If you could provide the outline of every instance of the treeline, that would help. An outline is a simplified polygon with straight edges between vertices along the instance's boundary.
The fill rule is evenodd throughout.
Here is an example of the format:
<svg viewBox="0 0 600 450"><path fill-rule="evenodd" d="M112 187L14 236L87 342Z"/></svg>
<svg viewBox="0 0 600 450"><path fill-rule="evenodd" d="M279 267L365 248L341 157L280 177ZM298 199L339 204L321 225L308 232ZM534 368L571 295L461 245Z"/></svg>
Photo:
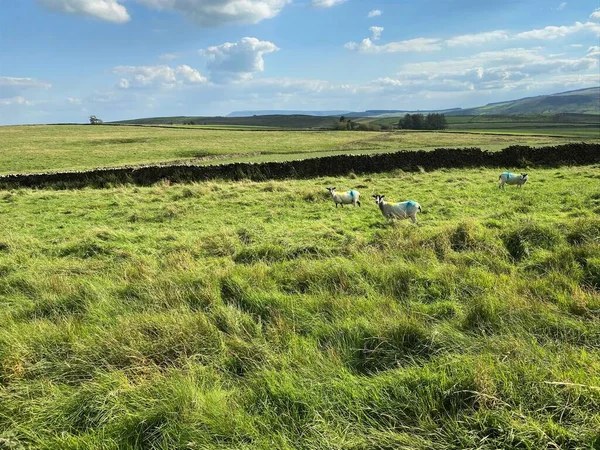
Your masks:
<svg viewBox="0 0 600 450"><path fill-rule="evenodd" d="M404 118L400 119L396 127L392 124L386 125L380 125L373 123L356 122L351 119L344 116L340 117L334 128L338 130L359 131L384 131L391 130L395 128L399 129L422 130L442 130L448 128L448 124L444 114L435 113L431 113L426 115L420 114L406 114Z"/></svg>
<svg viewBox="0 0 600 450"><path fill-rule="evenodd" d="M398 123L398 129L424 130L442 130L448 128L448 124L444 114L434 113L430 113L425 116L422 114L406 114Z"/></svg>
<svg viewBox="0 0 600 450"><path fill-rule="evenodd" d="M559 146L535 148L524 146L512 146L497 152L489 152L478 148L448 149L443 148L430 151L403 151L370 155L343 155L284 162L242 163L203 166L187 165L126 167L75 172L8 175L0 176L0 188L7 189L20 187L65 189L89 187L101 188L127 183L139 185L149 185L166 179L175 182L205 181L215 179L238 180L247 179L258 181L273 179L287 179L310 178L322 176L341 176L352 172L358 174L383 172L398 169L406 171L431 170L443 168L465 168L484 167L511 168L532 167L557 167L563 165L587 165L600 163L600 144L572 143Z"/></svg>
<svg viewBox="0 0 600 450"><path fill-rule="evenodd" d="M388 127L383 127L375 124L369 123L356 122L349 118L348 119L341 115L339 122L336 123L334 128L337 130L360 131L378 131L390 128Z"/></svg>

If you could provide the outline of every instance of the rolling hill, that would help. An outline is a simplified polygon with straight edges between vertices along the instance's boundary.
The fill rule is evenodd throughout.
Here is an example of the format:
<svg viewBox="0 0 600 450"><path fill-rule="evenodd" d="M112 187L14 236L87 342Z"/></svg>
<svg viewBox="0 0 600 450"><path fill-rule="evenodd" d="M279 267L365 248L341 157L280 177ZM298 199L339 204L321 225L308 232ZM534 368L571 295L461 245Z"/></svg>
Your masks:
<svg viewBox="0 0 600 450"><path fill-rule="evenodd" d="M583 114L600 114L600 87L593 87L548 95L544 95L488 104L484 106L471 108L456 108L440 110L429 110L413 111L400 109L396 110L370 110L353 112L335 111L291 111L277 110L237 111L233 112L226 117L185 116L144 118L112 122L117 124L160 125L189 125L259 127L295 129L330 129L334 127L336 119L342 115L348 118L357 119L364 118L379 119L403 116L404 114L417 112L426 114L432 112L442 113L451 116L501 116L534 115Z"/></svg>
<svg viewBox="0 0 600 450"><path fill-rule="evenodd" d="M544 95L503 102L490 103L485 106L465 109L449 112L450 115L503 115L526 114L560 114L565 113L596 114L600 114L600 87L589 88L548 95Z"/></svg>

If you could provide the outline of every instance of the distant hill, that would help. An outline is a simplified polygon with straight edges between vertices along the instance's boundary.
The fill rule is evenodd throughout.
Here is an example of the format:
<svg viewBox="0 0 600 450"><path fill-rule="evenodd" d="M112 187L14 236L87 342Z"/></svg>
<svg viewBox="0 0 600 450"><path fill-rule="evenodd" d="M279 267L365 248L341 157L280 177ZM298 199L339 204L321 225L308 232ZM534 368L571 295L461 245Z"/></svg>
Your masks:
<svg viewBox="0 0 600 450"><path fill-rule="evenodd" d="M286 110L252 110L250 111L234 111L227 115L227 117L250 117L254 116L275 115L280 115L323 116L335 116L344 115L352 112L348 110L317 111Z"/></svg>
<svg viewBox="0 0 600 450"><path fill-rule="evenodd" d="M295 129L331 129L335 127L337 119L342 115L355 121L368 121L398 117L408 113L443 113L450 116L507 116L575 114L600 114L600 87L589 88L502 102L490 103L485 106L465 109L457 108L441 110L369 110L356 112L340 110L306 111L267 110L245 111L234 111L226 117L185 116L144 118L114 122L119 124L172 125L186 125L260 127Z"/></svg>
<svg viewBox="0 0 600 450"><path fill-rule="evenodd" d="M111 122L117 124L144 125L178 125L231 126L261 127L274 128L301 129L329 129L333 128L336 119L332 117L322 116L300 115L259 115L255 116L231 117L178 116L172 117L161 117L145 118Z"/></svg>
<svg viewBox="0 0 600 450"><path fill-rule="evenodd" d="M582 114L600 114L600 87L589 88L564 92L555 94L538 96L503 102L490 103L485 106L458 110L446 113L452 115L497 115L550 114L575 113Z"/></svg>

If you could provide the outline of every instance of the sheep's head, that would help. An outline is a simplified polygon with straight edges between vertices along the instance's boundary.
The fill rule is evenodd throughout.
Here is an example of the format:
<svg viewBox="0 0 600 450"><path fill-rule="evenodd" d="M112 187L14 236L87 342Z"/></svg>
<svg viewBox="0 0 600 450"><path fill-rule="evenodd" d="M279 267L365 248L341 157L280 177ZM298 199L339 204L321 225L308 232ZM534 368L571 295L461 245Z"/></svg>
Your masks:
<svg viewBox="0 0 600 450"><path fill-rule="evenodd" d="M528 180L528 175L527 173L523 173L522 175L521 173L521 179L524 181L522 182L527 182Z"/></svg>
<svg viewBox="0 0 600 450"><path fill-rule="evenodd" d="M327 189L332 196L335 192L336 188L334 187L328 187Z"/></svg>
<svg viewBox="0 0 600 450"><path fill-rule="evenodd" d="M380 205L383 201L384 195L373 195L372 197L374 198L377 205Z"/></svg>

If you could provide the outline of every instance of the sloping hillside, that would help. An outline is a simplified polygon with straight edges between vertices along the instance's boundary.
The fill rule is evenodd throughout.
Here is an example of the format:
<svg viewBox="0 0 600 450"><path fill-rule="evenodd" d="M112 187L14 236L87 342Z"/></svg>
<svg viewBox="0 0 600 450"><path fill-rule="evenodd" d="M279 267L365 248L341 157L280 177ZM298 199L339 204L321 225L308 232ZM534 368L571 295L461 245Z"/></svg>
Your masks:
<svg viewBox="0 0 600 450"><path fill-rule="evenodd" d="M454 115L501 115L524 114L554 114L565 113L596 114L600 114L600 87L589 88L548 95L525 98L505 102L491 103L486 106L455 111L448 113Z"/></svg>

